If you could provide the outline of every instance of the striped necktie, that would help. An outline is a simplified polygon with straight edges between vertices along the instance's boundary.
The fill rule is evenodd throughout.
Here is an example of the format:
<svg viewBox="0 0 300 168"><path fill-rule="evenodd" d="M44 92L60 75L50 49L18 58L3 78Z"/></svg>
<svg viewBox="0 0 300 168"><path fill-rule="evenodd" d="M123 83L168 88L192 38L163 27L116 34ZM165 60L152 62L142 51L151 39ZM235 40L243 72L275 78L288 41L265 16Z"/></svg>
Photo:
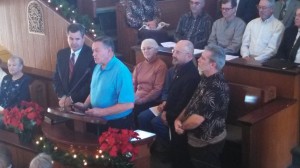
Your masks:
<svg viewBox="0 0 300 168"><path fill-rule="evenodd" d="M70 80L73 74L74 64L75 66L75 53L73 53L72 52L71 57L69 60L69 80Z"/></svg>

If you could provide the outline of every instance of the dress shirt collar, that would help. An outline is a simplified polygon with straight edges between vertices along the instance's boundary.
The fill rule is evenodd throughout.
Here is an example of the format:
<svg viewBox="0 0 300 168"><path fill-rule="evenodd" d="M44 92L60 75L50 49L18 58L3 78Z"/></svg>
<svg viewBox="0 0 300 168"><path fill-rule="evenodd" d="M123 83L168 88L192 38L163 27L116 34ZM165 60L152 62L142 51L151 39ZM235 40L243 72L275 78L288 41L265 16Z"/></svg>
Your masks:
<svg viewBox="0 0 300 168"><path fill-rule="evenodd" d="M274 20L275 18L272 14L269 18L264 21L260 18L261 22L264 23L268 23Z"/></svg>
<svg viewBox="0 0 300 168"><path fill-rule="evenodd" d="M71 48L70 59L72 55L73 52L75 55L75 59L74 57L75 61L76 62L80 53L82 49L82 48L74 52Z"/></svg>

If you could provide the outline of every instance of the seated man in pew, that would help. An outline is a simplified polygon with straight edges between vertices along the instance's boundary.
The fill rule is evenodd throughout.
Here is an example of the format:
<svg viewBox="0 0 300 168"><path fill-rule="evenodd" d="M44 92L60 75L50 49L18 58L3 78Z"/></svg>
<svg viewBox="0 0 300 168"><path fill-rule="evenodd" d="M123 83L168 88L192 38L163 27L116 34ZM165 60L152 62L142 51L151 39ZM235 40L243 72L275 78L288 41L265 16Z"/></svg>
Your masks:
<svg viewBox="0 0 300 168"><path fill-rule="evenodd" d="M270 58L275 55L280 44L282 37L284 29L284 25L277 19L273 16L274 0L260 0L258 7L260 17L253 20L248 23L245 30L243 37L241 49L240 53L243 58L247 60L254 60L263 61Z"/></svg>
<svg viewBox="0 0 300 168"><path fill-rule="evenodd" d="M295 21L294 19L295 24L285 30L283 38L277 53L276 57L278 58L282 58L290 61L291 62L297 63L300 64L300 52L299 48L300 44L300 40L299 35L300 35L299 31L300 27L300 8L297 8L296 12Z"/></svg>
<svg viewBox="0 0 300 168"><path fill-rule="evenodd" d="M198 61L198 69L200 74L202 74L202 78L198 86L186 108L181 113L174 122L175 131L180 135L187 132L189 148L189 153L191 157L191 160L195 168L220 168L221 166L219 158L224 145L226 134L226 129L225 122L227 114L229 102L229 88L227 82L226 82L222 73L222 69L225 64L225 52L221 47L213 45L211 46L207 46Z"/></svg>
<svg viewBox="0 0 300 168"><path fill-rule="evenodd" d="M237 5L236 0L222 0L221 3L221 9L223 17L217 20L213 23L212 31L209 37L208 43L209 45L211 44L218 45L224 48L226 54L239 55L239 51L242 43L242 38L246 25L243 20L235 16L236 10Z"/></svg>
<svg viewBox="0 0 300 168"><path fill-rule="evenodd" d="M90 85L91 89L90 93L84 103L78 102L75 105L85 111L86 114L97 117L101 117L108 121L107 123L98 127L97 134L107 130L109 127L116 128L133 129L133 125L134 123L132 115L132 109L134 105L134 92L132 80L132 76L130 72L126 66L115 56L114 51L114 44L112 38L106 36L102 36L94 40L92 45L93 55L96 64L97 64L93 72L91 83Z"/></svg>
<svg viewBox="0 0 300 168"><path fill-rule="evenodd" d="M212 23L212 19L204 10L205 4L205 0L190 0L190 12L187 13L181 16L177 26L176 33L175 31L174 37L175 41L184 40L188 40L192 42L195 48L199 49L203 49L207 44L207 41L211 32Z"/></svg>

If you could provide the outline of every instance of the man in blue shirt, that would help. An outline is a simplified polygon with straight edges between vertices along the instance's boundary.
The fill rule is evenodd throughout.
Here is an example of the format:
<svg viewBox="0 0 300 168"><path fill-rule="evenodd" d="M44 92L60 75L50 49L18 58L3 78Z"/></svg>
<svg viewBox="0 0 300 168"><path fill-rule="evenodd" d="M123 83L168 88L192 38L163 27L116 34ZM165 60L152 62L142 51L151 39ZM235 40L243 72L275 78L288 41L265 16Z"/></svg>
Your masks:
<svg viewBox="0 0 300 168"><path fill-rule="evenodd" d="M93 72L91 84L91 91L89 95L84 103L76 103L76 105L80 106L87 109L85 112L86 114L94 116L101 117L108 121L106 125L102 126L100 132L105 131L108 127L119 128L125 128L129 129L133 128L133 119L131 116L132 109L134 105L134 93L131 73L128 69L120 60L115 57L114 50L114 46L111 37L103 36L96 39L92 45L93 55L96 65ZM93 108L87 108L91 106Z"/></svg>

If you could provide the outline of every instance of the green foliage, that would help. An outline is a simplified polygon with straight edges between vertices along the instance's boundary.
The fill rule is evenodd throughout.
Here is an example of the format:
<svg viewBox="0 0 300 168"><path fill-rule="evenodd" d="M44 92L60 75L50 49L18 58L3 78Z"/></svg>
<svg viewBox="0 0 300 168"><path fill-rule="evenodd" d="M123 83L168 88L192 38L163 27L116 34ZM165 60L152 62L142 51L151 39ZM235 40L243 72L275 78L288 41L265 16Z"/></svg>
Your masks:
<svg viewBox="0 0 300 168"><path fill-rule="evenodd" d="M92 20L88 15L84 15L80 14L76 8L68 2L65 0L44 0L48 2L47 3L62 16L67 20L72 23L79 23L83 25L86 29L88 33L86 33L94 37L96 37L102 35L103 35L103 33L100 29L98 25L95 25L92 21Z"/></svg>

